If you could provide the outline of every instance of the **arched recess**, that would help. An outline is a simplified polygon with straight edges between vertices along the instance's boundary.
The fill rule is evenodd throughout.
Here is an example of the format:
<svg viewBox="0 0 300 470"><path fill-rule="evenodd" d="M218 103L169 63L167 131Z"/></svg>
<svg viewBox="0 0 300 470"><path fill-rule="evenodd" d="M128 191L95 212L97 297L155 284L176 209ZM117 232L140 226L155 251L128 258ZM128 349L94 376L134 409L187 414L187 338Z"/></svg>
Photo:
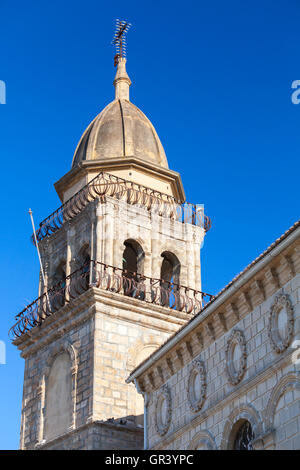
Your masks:
<svg viewBox="0 0 300 470"><path fill-rule="evenodd" d="M52 278L52 286L55 287L58 285L63 287L65 286L66 274L66 262L63 258L58 264L55 269Z"/></svg>
<svg viewBox="0 0 300 470"><path fill-rule="evenodd" d="M216 443L212 435L209 431L205 430L201 431L199 431L192 439L187 449L188 450L216 450L217 448Z"/></svg>
<svg viewBox="0 0 300 470"><path fill-rule="evenodd" d="M261 418L259 413L252 405L248 404L243 404L238 407L232 411L225 423L220 447L221 450L233 450L234 448L236 438L238 433L243 425L247 422L251 425L251 430L253 434L254 439L261 435L263 427Z"/></svg>
<svg viewBox="0 0 300 470"><path fill-rule="evenodd" d="M38 433L39 443L51 440L68 431L75 429L76 423L76 406L77 384L77 374L78 362L76 350L68 341L66 341L53 347L47 360L44 371L38 391L41 404L40 408L41 410L40 420Z"/></svg>
<svg viewBox="0 0 300 470"><path fill-rule="evenodd" d="M66 262L63 258L59 263L55 269L52 278L52 283L51 281L52 286L49 293L48 298L52 309L56 310L61 307L65 304L66 282Z"/></svg>
<svg viewBox="0 0 300 470"><path fill-rule="evenodd" d="M169 251L164 251L161 255L162 259L163 258L161 266L161 277L162 281L167 282L171 282L176 284L180 284L180 273L181 267L180 262L177 256L173 253Z"/></svg>
<svg viewBox="0 0 300 470"><path fill-rule="evenodd" d="M123 284L124 294L128 296L135 297L144 300L145 296L145 288L144 283L141 282L143 278L144 266L145 253L142 247L137 241L132 239L127 239L124 243L125 248L124 248L122 260L123 270Z"/></svg>
<svg viewBox="0 0 300 470"><path fill-rule="evenodd" d="M137 274L143 274L145 253L141 245L136 240L132 239L127 239L124 243L125 249L124 247L122 263L123 269L126 273L127 276L133 276Z"/></svg>
<svg viewBox="0 0 300 470"><path fill-rule="evenodd" d="M164 251L161 255L162 259L163 258L161 266L160 278L161 294L161 304L165 306L170 306L179 302L179 298L176 297L179 292L180 276L181 266L178 257L173 253L169 251Z"/></svg>
<svg viewBox="0 0 300 470"><path fill-rule="evenodd" d="M84 288L87 289L89 285L90 264L91 258L90 252L90 248L89 244L84 244L86 245L83 245L78 254L76 262L77 268L78 269L79 269L78 275L81 276Z"/></svg>
<svg viewBox="0 0 300 470"><path fill-rule="evenodd" d="M90 247L88 243L85 243L80 249L76 257L76 267L77 269L82 267L84 265L88 264L91 258L90 255Z"/></svg>
<svg viewBox="0 0 300 470"><path fill-rule="evenodd" d="M278 383L273 389L268 402L265 413L266 419L266 428L271 431L275 430L274 443L276 449L285 449L285 442L287 434L285 428L290 427L290 423L297 417L297 412L294 411L300 409L300 379L299 375L289 373L282 377ZM285 398L289 392L293 392L291 397L290 395L286 401ZM300 423L300 419L298 419L298 427Z"/></svg>

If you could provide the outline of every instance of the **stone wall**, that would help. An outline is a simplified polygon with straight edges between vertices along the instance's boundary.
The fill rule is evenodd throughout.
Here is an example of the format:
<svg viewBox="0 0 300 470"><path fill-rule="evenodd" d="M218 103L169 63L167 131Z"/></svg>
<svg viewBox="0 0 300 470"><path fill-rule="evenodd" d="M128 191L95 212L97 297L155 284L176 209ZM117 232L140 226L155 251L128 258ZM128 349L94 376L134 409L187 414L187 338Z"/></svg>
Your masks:
<svg viewBox="0 0 300 470"><path fill-rule="evenodd" d="M63 441L63 437L59 432L66 436L67 442L63 444L63 449L72 442L68 436L71 432L97 421L107 422L111 426L119 426L123 434L128 427L131 437L134 429L139 437L143 419L137 420L137 416L143 414L143 409L137 407L137 393L133 385L126 384L125 380L130 370L137 365L137 361L144 349L151 352L158 347L173 333L186 322L187 315L164 307L153 305L119 294L95 288L91 288L43 321L42 327L35 328L15 341L22 351L22 355L25 359L25 366L23 400L21 434L21 449L41 448L60 438L55 445L60 445ZM59 409L59 395L56 399L51 399L51 374L57 358L65 357L68 356L69 371L65 371L57 376L57 382L54 387L58 394L64 389L64 385L71 382L71 396L67 406L71 408L71 418L69 427L63 431L60 422L55 422ZM83 443L85 434L78 433L76 438L86 447L90 441ZM115 448L120 448L125 445L126 439L122 438ZM105 448L104 440L105 432L101 432L101 447ZM66 372L70 377L66 381ZM47 426L51 422L50 432Z"/></svg>
<svg viewBox="0 0 300 470"><path fill-rule="evenodd" d="M294 245L276 259L272 265L268 265L224 303L213 309L213 303L208 316L203 310L202 319L186 336L181 335L176 345L153 361L138 378L139 388L147 395L148 449L224 449L233 448L236 435L240 425L248 420L254 433L253 448L300 449L300 366L292 362L292 356L295 352L293 341L300 339L300 270L299 245Z"/></svg>
<svg viewBox="0 0 300 470"><path fill-rule="evenodd" d="M124 425L109 423L102 423L92 423L82 427L83 428L71 432L51 442L40 447L41 450L116 450L138 450L143 448L143 429L138 429L129 425Z"/></svg>

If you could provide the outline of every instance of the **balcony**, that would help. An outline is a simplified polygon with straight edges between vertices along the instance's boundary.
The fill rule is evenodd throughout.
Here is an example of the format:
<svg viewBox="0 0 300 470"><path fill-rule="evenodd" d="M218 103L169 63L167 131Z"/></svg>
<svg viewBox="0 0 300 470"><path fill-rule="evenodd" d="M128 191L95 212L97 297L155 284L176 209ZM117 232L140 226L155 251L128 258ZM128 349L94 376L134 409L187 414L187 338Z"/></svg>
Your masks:
<svg viewBox="0 0 300 470"><path fill-rule="evenodd" d="M77 215L93 200L105 201L105 196L110 196L120 200L123 200L132 205L139 204L145 207L147 210L183 223L186 223L202 227L207 232L211 226L211 221L196 204L181 203L171 196L138 184L101 171L97 176L86 185L64 204L39 224L36 234L38 243L44 238L51 235L61 228L65 222L72 220ZM35 242L33 236L31 241Z"/></svg>
<svg viewBox="0 0 300 470"><path fill-rule="evenodd" d="M9 335L13 341L34 328L42 324L46 318L52 315L65 305L82 294L90 288L94 287L137 299L141 301L193 315L201 311L205 305L213 299L212 295L161 279L156 279L105 264L96 261L92 261L72 273L63 281L54 286L25 308L15 317L16 322L9 331Z"/></svg>

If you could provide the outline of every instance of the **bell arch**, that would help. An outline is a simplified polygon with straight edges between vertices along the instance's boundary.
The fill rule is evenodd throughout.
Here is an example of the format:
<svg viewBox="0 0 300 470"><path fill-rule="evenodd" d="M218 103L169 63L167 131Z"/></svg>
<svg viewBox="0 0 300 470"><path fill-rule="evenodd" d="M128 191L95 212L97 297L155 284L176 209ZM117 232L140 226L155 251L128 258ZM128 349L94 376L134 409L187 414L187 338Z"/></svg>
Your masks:
<svg viewBox="0 0 300 470"><path fill-rule="evenodd" d="M126 272L126 275L131 276L134 274L143 274L144 266L145 253L140 243L133 239L128 239L123 242L124 248L123 252L122 265L124 272Z"/></svg>
<svg viewBox="0 0 300 470"><path fill-rule="evenodd" d="M172 282L176 284L180 284L180 276L181 266L180 262L178 258L173 252L169 251L164 251L161 255L162 259L163 258L161 266L161 280L164 282Z"/></svg>

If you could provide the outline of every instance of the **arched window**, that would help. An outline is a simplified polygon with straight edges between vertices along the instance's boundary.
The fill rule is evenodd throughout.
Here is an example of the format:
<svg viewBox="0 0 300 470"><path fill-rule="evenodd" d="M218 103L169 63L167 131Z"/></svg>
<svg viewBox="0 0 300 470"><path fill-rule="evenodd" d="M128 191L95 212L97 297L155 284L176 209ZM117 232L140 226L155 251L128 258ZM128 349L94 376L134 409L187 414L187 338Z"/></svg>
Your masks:
<svg viewBox="0 0 300 470"><path fill-rule="evenodd" d="M124 290L124 294L134 297L137 297L143 300L144 298L144 292L140 292L139 286L142 281L143 276L144 260L145 255L143 250L139 243L134 240L130 239L124 242L125 248L123 252L123 257L122 262L123 268Z"/></svg>
<svg viewBox="0 0 300 470"><path fill-rule="evenodd" d="M235 434L233 445L233 450L253 450L252 442L254 438L254 435L250 421L244 420L240 422Z"/></svg>
<svg viewBox="0 0 300 470"><path fill-rule="evenodd" d="M166 251L161 254L163 259L161 267L161 276L160 274L161 282L161 304L165 306L169 306L176 303L176 293L179 289L180 277L180 263L176 255L170 252Z"/></svg>

